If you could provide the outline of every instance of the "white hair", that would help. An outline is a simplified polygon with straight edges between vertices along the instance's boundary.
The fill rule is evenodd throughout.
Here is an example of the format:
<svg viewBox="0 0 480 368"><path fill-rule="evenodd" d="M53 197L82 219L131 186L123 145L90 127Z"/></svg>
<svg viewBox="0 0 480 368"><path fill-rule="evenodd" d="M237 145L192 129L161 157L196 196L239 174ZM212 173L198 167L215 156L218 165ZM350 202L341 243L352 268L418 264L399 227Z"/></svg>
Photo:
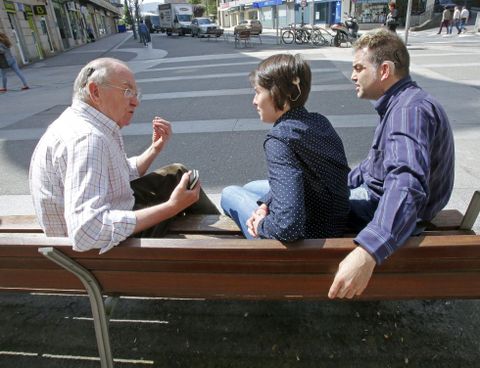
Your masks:
<svg viewBox="0 0 480 368"><path fill-rule="evenodd" d="M90 99L90 94L88 88L89 82L94 82L98 85L104 84L115 71L118 66L124 67L128 69L128 66L120 60L112 58L99 58L90 62L81 69L74 83L73 90L73 100L78 100L89 103Z"/></svg>

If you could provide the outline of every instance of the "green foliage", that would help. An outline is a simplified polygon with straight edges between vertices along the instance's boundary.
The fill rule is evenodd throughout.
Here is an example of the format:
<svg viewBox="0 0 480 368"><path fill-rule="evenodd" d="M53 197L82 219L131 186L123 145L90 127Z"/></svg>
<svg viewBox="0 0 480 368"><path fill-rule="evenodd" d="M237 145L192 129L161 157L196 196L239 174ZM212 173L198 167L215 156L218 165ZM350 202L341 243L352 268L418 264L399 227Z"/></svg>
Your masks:
<svg viewBox="0 0 480 368"><path fill-rule="evenodd" d="M128 0L124 0L124 13L123 17L125 22L130 25L134 24L133 23L133 20L129 4L128 5Z"/></svg>

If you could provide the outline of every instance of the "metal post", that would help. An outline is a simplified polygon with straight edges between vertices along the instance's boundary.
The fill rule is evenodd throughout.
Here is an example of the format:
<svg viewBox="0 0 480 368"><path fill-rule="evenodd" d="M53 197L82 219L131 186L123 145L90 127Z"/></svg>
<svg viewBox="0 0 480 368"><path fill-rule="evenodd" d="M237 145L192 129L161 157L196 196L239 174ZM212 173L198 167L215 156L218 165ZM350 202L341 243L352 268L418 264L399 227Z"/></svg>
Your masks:
<svg viewBox="0 0 480 368"><path fill-rule="evenodd" d="M409 44L408 43L408 36L410 25L410 20L412 4L412 0L408 0L407 9L406 19L405 28L405 45Z"/></svg>
<svg viewBox="0 0 480 368"><path fill-rule="evenodd" d="M85 287L88 293L91 306L100 360L102 368L113 368L113 359L111 351L107 319L100 286L95 278L90 272L73 260L58 250L52 247L44 247L37 249L41 254L73 274L78 277Z"/></svg>
<svg viewBox="0 0 480 368"><path fill-rule="evenodd" d="M469 204L461 223L459 228L463 230L471 230L480 212L480 191L475 191Z"/></svg>

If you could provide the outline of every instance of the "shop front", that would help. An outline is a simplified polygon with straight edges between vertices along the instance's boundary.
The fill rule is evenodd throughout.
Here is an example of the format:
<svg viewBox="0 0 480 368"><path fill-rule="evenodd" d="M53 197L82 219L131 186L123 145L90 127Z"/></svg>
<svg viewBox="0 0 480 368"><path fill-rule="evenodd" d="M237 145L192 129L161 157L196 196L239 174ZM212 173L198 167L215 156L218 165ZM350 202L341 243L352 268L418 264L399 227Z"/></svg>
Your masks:
<svg viewBox="0 0 480 368"><path fill-rule="evenodd" d="M2 12L0 19L0 31L5 32L15 46L16 55L18 56L17 60L19 64L27 64L34 60L38 60L53 54L61 49L57 34L54 32L55 28L55 20L51 8L44 4L39 4L34 0L26 0L23 2L16 2L5 0L0 3L0 8Z"/></svg>
<svg viewBox="0 0 480 368"><path fill-rule="evenodd" d="M355 4L355 9L354 14L359 24L383 24L389 11L388 6L389 0L357 0Z"/></svg>

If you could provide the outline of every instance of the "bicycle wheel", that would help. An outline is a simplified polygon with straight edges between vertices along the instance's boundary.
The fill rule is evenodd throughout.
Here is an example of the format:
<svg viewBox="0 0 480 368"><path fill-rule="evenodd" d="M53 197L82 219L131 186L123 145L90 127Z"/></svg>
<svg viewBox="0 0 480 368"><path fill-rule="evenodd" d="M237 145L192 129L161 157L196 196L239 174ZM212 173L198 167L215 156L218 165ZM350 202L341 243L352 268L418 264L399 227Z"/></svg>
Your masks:
<svg viewBox="0 0 480 368"><path fill-rule="evenodd" d="M325 41L322 35L318 30L313 30L315 31L312 31L310 38L311 41L314 46L319 46L324 45L324 41Z"/></svg>
<svg viewBox="0 0 480 368"><path fill-rule="evenodd" d="M347 42L347 38L345 34L342 32L337 31L337 33L334 38L334 44L336 47L340 47L342 43Z"/></svg>
<svg viewBox="0 0 480 368"><path fill-rule="evenodd" d="M295 36L293 31L291 30L286 30L284 31L283 31L281 36L282 40L283 43L288 44L292 44L294 40Z"/></svg>
<svg viewBox="0 0 480 368"><path fill-rule="evenodd" d="M319 27L316 31L320 33L323 45L328 46L329 46L332 44L333 40L332 36L326 29Z"/></svg>
<svg viewBox="0 0 480 368"><path fill-rule="evenodd" d="M297 29L295 33L295 43L298 44L302 44L308 42L308 35L306 31L302 29Z"/></svg>

